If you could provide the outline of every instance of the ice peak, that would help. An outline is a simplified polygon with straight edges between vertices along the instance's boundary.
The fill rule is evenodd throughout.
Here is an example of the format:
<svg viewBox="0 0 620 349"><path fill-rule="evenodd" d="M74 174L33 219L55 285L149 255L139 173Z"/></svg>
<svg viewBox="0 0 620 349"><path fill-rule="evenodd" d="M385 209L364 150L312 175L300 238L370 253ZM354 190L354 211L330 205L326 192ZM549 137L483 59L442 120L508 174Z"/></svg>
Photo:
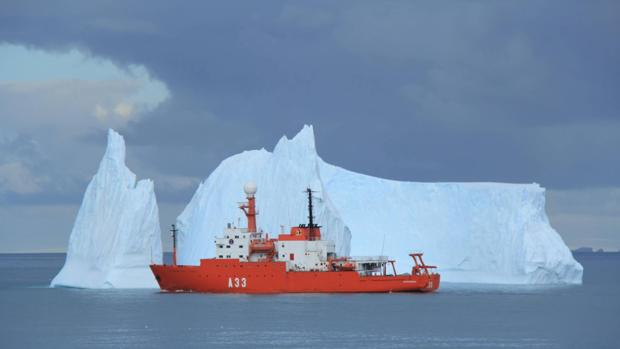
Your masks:
<svg viewBox="0 0 620 349"><path fill-rule="evenodd" d="M126 153L124 137L112 129L109 129L108 132L107 146L105 154L103 159L107 159L122 163L124 164L125 160L125 151Z"/></svg>
<svg viewBox="0 0 620 349"><path fill-rule="evenodd" d="M285 135L280 139L274 149L273 154L279 154L288 152L290 153L294 152L299 153L299 152L308 153L316 153L314 132L312 125L304 125L302 129L293 137L289 140Z"/></svg>
<svg viewBox="0 0 620 349"><path fill-rule="evenodd" d="M311 143L314 146L315 139L313 127L312 125L307 125L305 124L302 128L297 134L297 135L293 137L292 141L302 141Z"/></svg>
<svg viewBox="0 0 620 349"><path fill-rule="evenodd" d="M135 174L125 166L125 142L121 135L110 129L108 133L108 144L98 170L88 185L70 236L65 264L59 273L52 281L51 285L90 288L106 288L110 287L127 288L157 287L157 283L148 267L152 262L161 263L161 242L158 209L152 181L147 179L136 182Z"/></svg>

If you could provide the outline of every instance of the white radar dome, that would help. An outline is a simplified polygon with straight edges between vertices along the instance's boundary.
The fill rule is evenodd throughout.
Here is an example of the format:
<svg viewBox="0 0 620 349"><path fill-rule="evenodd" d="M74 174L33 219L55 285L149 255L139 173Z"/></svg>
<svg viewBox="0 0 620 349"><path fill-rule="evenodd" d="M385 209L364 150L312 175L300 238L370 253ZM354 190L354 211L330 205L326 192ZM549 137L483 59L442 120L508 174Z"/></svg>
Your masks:
<svg viewBox="0 0 620 349"><path fill-rule="evenodd" d="M254 195L257 191L257 185L253 182L247 182L244 186L244 191L246 195Z"/></svg>

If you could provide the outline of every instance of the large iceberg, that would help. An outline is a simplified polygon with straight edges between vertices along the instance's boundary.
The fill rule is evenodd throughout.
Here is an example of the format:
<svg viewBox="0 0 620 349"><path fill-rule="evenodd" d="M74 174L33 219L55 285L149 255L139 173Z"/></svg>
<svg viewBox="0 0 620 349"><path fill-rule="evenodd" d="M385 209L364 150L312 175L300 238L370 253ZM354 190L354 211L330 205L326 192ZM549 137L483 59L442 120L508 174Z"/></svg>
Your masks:
<svg viewBox="0 0 620 349"><path fill-rule="evenodd" d="M214 236L219 235L226 223L245 225L241 212L234 204L243 200L242 185L248 181L257 181L258 226L273 234L306 221L305 199L302 192L306 185L317 191L319 211L317 219L326 238L334 240L339 254L372 255L384 254L396 259L400 272L407 272L413 264L407 254L413 250L424 252L426 261L439 266L443 281L482 283L542 284L547 283L581 283L583 268L573 257L557 232L551 227L545 212L545 190L536 184L468 183L428 183L392 181L356 173L325 163L316 153L312 126L306 126L292 139L281 138L272 153L263 149L244 152L226 159L201 185L177 221L181 231L179 239L179 262L183 264L198 264L200 258L212 257Z"/></svg>
<svg viewBox="0 0 620 349"><path fill-rule="evenodd" d="M96 174L88 185L70 237L65 264L59 273L51 282L51 286L59 286L89 288L157 288L158 286L148 265L162 262L162 250L158 210L152 181L147 179L136 182L136 176L125 166L125 145L123 137L109 129L107 149Z"/></svg>
<svg viewBox="0 0 620 349"><path fill-rule="evenodd" d="M214 237L219 235L228 223L238 226L246 226L245 216L236 204L246 199L243 190L244 183L252 181L258 185L257 202L258 213L258 227L274 235L299 224L307 222L307 203L304 188L309 187L315 190L315 217L324 227L322 231L324 238L334 241L336 245L336 252L341 255L349 255L350 249L351 233L328 195L329 191L324 188L320 176L320 160L316 155L313 132L301 132L293 141L282 137L272 153L263 149L243 152L224 160L205 182L201 183L197 191L177 221L180 232L178 238L178 260L180 264L197 265L201 258L212 257L214 253Z"/></svg>

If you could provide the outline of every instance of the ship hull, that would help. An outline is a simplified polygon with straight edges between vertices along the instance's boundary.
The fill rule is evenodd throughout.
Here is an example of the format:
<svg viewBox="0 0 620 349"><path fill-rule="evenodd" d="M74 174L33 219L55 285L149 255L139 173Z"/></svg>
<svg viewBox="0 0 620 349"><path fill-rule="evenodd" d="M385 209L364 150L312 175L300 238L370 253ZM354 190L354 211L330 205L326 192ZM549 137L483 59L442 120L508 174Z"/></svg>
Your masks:
<svg viewBox="0 0 620 349"><path fill-rule="evenodd" d="M202 259L200 266L160 265L154 265L150 266L161 289L165 291L175 291L219 293L370 293L393 292L431 292L438 289L441 277L437 274L385 276L360 276L356 271L286 271L286 266L284 262L241 262L235 259Z"/></svg>

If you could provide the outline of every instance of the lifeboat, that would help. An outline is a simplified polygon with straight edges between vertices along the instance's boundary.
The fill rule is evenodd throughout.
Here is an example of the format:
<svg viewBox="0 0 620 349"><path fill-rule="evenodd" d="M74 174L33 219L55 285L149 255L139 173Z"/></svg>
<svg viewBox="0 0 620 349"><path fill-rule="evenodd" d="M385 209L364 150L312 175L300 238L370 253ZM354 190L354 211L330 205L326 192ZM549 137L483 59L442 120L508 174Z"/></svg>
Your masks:
<svg viewBox="0 0 620 349"><path fill-rule="evenodd" d="M340 258L332 259L330 262L333 271L355 271L356 269L356 265L350 261L345 257L346 258Z"/></svg>
<svg viewBox="0 0 620 349"><path fill-rule="evenodd" d="M275 240L270 240L263 239L259 240L253 240L250 244L250 253L263 254L265 257L261 259L264 261L271 261L276 253Z"/></svg>
<svg viewBox="0 0 620 349"><path fill-rule="evenodd" d="M349 262L345 263L340 266L340 270L345 271L354 271L355 269L355 264L351 263L352 262Z"/></svg>
<svg viewBox="0 0 620 349"><path fill-rule="evenodd" d="M275 250L275 246L274 241L270 240L266 240L268 241L252 241L250 245L250 249L252 253L269 253L274 251Z"/></svg>

